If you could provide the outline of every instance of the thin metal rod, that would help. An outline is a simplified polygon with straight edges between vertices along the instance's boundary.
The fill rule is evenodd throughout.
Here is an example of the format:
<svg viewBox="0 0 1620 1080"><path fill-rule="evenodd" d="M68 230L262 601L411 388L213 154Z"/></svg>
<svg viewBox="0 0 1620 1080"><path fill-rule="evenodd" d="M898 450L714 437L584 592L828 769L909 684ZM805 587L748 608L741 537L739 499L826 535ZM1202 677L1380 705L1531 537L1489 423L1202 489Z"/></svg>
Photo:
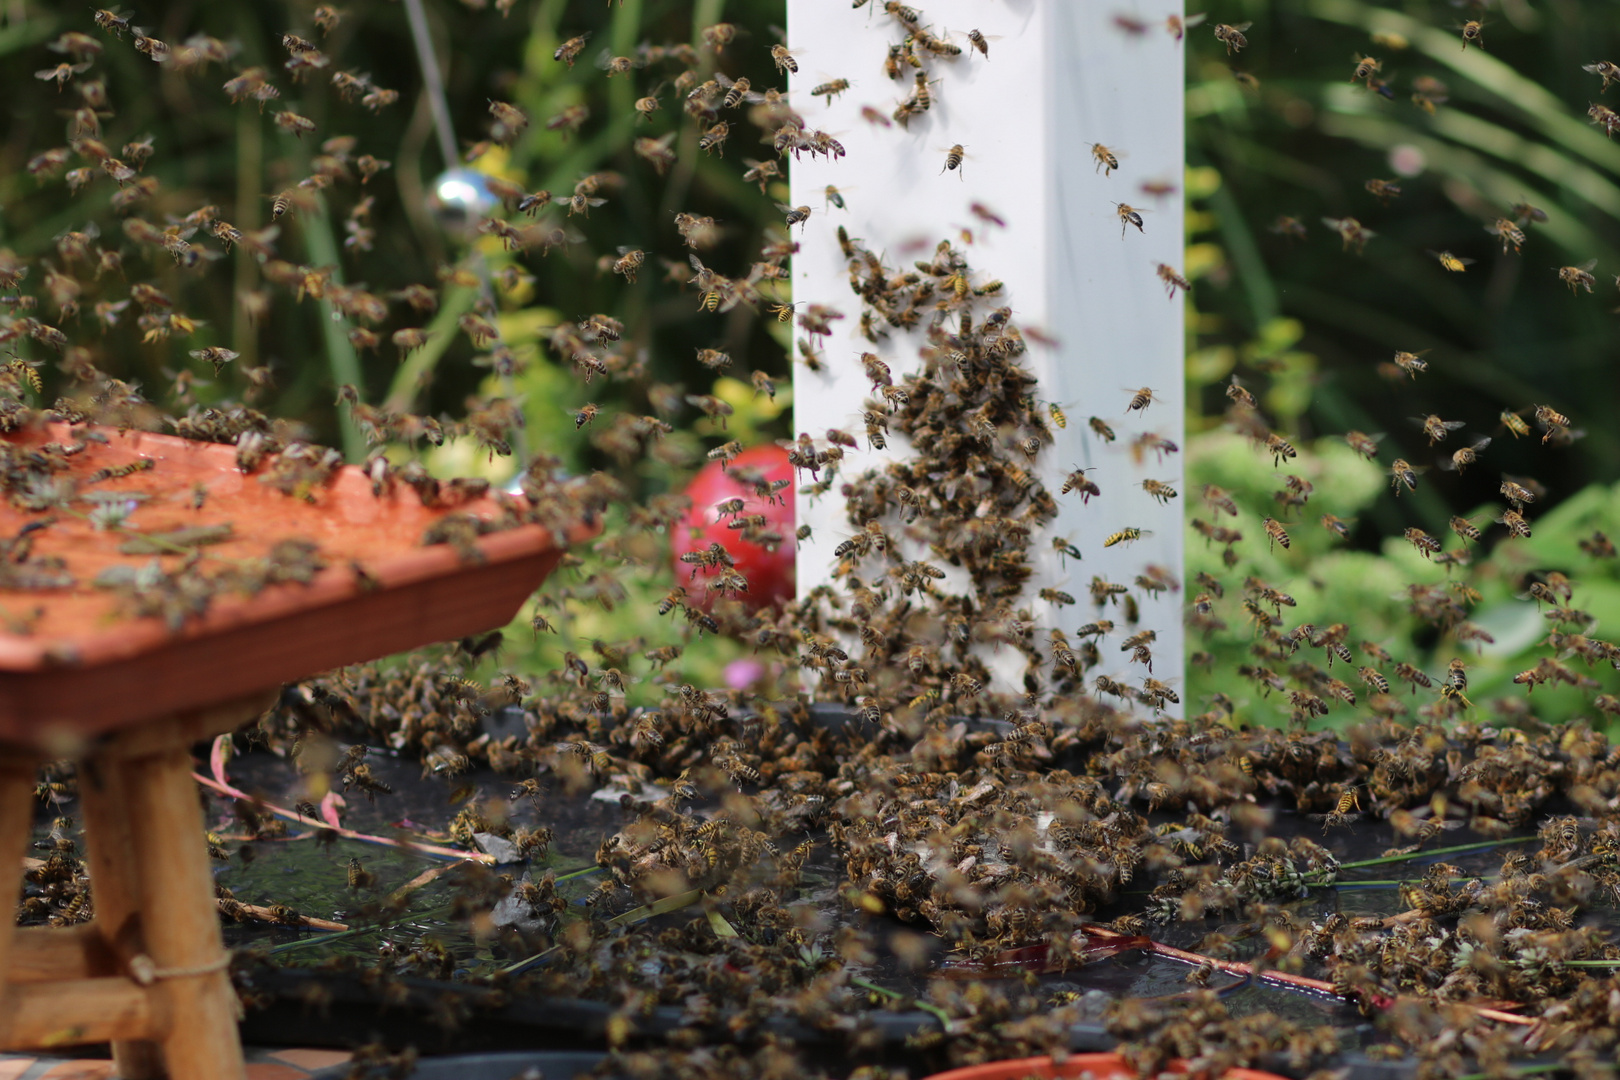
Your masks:
<svg viewBox="0 0 1620 1080"><path fill-rule="evenodd" d="M424 79L424 88L428 98L445 168L454 167L459 158L443 83L430 36L422 0L403 0Z"/></svg>

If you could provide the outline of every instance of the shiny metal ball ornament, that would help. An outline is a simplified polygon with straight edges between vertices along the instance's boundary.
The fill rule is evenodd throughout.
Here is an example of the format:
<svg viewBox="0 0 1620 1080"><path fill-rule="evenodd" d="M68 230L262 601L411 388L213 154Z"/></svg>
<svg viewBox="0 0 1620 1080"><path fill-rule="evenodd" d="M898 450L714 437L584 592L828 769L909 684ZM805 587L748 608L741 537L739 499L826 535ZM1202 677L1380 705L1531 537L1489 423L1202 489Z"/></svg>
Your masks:
<svg viewBox="0 0 1620 1080"><path fill-rule="evenodd" d="M433 180L429 188L427 203L429 212L447 232L463 235L474 233L480 222L492 214L499 201L490 189L485 174L473 169L458 167L443 172Z"/></svg>

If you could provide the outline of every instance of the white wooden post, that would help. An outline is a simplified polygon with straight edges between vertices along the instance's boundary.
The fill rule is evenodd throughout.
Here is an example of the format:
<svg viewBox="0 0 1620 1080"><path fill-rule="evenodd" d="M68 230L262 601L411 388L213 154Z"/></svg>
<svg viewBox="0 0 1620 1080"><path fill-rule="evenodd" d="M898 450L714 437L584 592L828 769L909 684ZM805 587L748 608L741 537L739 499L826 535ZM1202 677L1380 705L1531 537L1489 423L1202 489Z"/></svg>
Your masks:
<svg viewBox="0 0 1620 1080"><path fill-rule="evenodd" d="M1100 642L1104 674L1140 686L1145 671L1120 653L1118 643L1128 632L1117 606L1099 613L1088 596L1092 576L1129 585L1152 563L1181 578L1183 497L1162 505L1142 489L1143 480L1162 480L1184 496L1181 453L1132 455L1132 439L1147 431L1183 446L1183 303L1167 297L1157 266L1183 267L1183 44L1165 25L1181 4L1091 0L922 0L922 24L965 48L960 57L928 59L934 105L905 129L874 124L861 116L865 105L887 117L911 88L911 69L895 82L882 74L887 50L907 33L878 0L853 9L846 0L788 0L789 43L799 63L790 98L810 128L830 131L848 151L841 160L806 156L791 169L792 204L815 207L793 264L793 301L826 304L847 313L826 345L822 374L795 364L795 429L820 439L830 426L860 435L860 404L870 393L858 356L877 351L898 375L916 369L923 331L896 331L879 347L855 333L860 307L834 233L839 225L901 269L965 227L973 231L967 256L981 278L1000 278L1020 326L1041 328L1060 342L1054 349L1033 345L1023 361L1040 379L1039 396L1062 404L1069 422L1045 453L1040 477L1062 507L1052 535L1067 536L1084 555L1062 567L1047 538L1034 544L1040 568L1027 600L1042 627L1073 632L1098 617L1113 619L1120 628ZM837 492L811 503L801 495L797 514L814 532L798 553L798 593L829 581L834 547L851 533ZM1183 690L1182 593L1152 596L1133 585L1144 627L1156 630L1153 677ZM1089 502L1058 494L1068 471L1085 466L1103 493ZM863 448L846 454L840 477L846 481L885 459ZM1059 610L1035 597L1044 585L1075 595L1077 606ZM852 89L829 102L809 95L812 86L846 78ZM1106 176L1093 161L1093 142L1117 152L1120 167ZM1013 655L995 669L1010 676L998 690L1015 692L1023 658ZM1105 537L1130 526L1152 535L1104 549ZM1133 391L1152 387L1155 402L1144 411L1126 413ZM1123 227L1116 202L1141 208L1143 228ZM1087 425L1093 415L1113 428L1118 440L1107 445ZM967 150L961 169L941 172L953 144ZM966 32L977 29L988 38L988 59L969 46ZM1007 224L991 227L969 209L977 201ZM828 183L842 191L848 210L825 206Z"/></svg>

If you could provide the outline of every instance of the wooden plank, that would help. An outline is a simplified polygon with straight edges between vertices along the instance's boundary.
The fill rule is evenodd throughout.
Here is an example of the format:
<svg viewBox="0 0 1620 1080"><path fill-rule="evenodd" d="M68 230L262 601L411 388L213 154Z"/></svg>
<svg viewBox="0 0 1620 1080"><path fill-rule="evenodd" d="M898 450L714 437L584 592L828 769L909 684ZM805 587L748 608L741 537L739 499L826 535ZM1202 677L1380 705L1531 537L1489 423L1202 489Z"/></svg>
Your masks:
<svg viewBox="0 0 1620 1080"><path fill-rule="evenodd" d="M155 1022L148 992L128 978L106 977L7 986L0 1004L0 1044L7 1049L46 1049L135 1038L149 1031Z"/></svg>

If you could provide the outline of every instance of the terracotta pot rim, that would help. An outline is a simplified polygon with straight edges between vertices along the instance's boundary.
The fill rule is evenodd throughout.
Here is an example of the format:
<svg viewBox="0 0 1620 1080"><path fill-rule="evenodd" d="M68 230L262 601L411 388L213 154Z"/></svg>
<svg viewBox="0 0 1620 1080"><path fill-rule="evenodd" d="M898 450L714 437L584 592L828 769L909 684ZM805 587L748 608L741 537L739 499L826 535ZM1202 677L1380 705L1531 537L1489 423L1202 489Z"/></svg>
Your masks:
<svg viewBox="0 0 1620 1080"><path fill-rule="evenodd" d="M922 1080L1018 1080L1031 1075L1053 1078L1073 1078L1089 1071L1100 1080L1126 1080L1138 1075L1117 1052L1068 1053L1059 1063L1051 1055L988 1062L933 1074ZM1260 1070L1238 1067L1227 1070L1218 1080L1287 1080L1277 1074ZM1178 1060L1169 1064L1170 1071L1185 1072L1185 1063Z"/></svg>

